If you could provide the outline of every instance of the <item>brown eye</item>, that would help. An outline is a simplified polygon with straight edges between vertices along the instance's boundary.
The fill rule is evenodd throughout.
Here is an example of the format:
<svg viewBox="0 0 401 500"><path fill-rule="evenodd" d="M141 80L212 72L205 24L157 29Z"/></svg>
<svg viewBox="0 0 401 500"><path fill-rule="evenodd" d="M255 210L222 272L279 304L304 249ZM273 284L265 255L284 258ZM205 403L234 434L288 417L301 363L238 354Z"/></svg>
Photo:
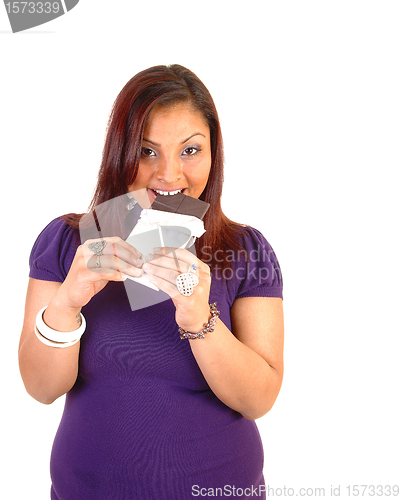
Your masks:
<svg viewBox="0 0 401 500"><path fill-rule="evenodd" d="M144 157L148 157L155 156L155 154L153 150L149 148L142 148L141 153L142 156Z"/></svg>
<svg viewBox="0 0 401 500"><path fill-rule="evenodd" d="M193 156L197 154L202 149L195 147L189 147L184 150L184 154L187 156Z"/></svg>

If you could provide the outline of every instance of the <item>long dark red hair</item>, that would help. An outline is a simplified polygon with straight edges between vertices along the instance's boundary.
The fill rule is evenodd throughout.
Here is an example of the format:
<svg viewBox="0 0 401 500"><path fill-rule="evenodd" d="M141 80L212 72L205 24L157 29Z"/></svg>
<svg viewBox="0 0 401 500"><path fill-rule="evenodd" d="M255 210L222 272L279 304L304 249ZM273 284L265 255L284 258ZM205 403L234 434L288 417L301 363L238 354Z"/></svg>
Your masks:
<svg viewBox="0 0 401 500"><path fill-rule="evenodd" d="M207 185L199 198L209 203L210 207L204 219L206 232L196 243L197 257L213 266L221 267L229 265L229 262L222 262L214 258L216 250L222 250L224 256L229 251L240 250L240 235L246 228L228 219L223 213L221 206L224 158L223 143L219 119L213 99L205 86L195 74L182 66L176 65L163 66L163 65L152 67L137 74L125 85L115 100L109 120L97 185L88 211L93 211L98 205L124 194L133 183L137 175L141 153L143 135L147 119L152 108L157 105L168 105L178 102L187 102L202 113L210 128L211 144L211 168ZM69 214L62 217L70 226L78 228L82 214Z"/></svg>

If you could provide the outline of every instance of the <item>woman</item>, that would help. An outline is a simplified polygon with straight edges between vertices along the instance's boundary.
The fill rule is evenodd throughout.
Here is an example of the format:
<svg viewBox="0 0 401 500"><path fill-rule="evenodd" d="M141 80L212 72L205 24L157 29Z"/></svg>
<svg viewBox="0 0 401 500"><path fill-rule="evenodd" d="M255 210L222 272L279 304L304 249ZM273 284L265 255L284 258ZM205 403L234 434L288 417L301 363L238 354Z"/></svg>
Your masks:
<svg viewBox="0 0 401 500"><path fill-rule="evenodd" d="M91 206L91 213L109 201L131 192L143 206L150 205L157 195L178 191L211 204L204 220L206 232L196 243L196 254L187 250L155 249L152 255L143 255L126 242L121 215L114 212L108 214L114 232L79 244L79 215L73 214L52 221L40 235L32 249L25 315L19 350L20 371L28 393L39 401L47 404L67 393L64 413L54 442L51 461L52 499L185 499L204 495L264 498L263 455L261 441L254 421L270 410L280 390L283 372L283 333L282 284L279 264L269 244L257 230L237 224L224 217L220 204L223 174L223 147L217 112L209 92L193 73L179 65L151 67L132 78L117 97L109 122L97 187ZM127 276L136 277L146 273L160 290L172 298L139 309L131 308L127 296ZM176 277L181 273L195 275L189 295L183 295ZM139 298L145 287L139 283L133 293ZM135 193L148 195L142 201Z"/></svg>

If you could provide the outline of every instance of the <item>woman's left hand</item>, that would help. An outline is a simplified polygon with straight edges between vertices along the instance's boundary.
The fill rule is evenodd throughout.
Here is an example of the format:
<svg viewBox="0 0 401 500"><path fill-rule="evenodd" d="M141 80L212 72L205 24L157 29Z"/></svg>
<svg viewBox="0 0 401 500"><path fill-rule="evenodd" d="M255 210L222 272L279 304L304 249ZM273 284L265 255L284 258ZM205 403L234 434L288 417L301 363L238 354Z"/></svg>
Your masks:
<svg viewBox="0 0 401 500"><path fill-rule="evenodd" d="M176 308L176 321L179 326L189 332L196 333L203 329L210 316L209 299L211 279L209 266L198 259L189 250L164 247L160 249L154 249L154 254L150 255L146 257L147 262L143 267L153 284L170 296ZM196 265L196 271L195 273L199 280L198 285L194 286L192 295L188 296L182 295L178 290L176 283L177 275L188 272L192 265Z"/></svg>

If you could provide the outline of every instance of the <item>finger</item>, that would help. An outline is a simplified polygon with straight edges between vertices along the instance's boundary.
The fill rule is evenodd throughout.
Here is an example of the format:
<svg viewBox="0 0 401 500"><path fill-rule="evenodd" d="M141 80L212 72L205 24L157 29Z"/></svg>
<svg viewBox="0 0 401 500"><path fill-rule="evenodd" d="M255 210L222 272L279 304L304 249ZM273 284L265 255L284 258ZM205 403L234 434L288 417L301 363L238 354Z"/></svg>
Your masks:
<svg viewBox="0 0 401 500"><path fill-rule="evenodd" d="M153 262L157 265L162 265L171 269L176 269L182 272L195 272L201 278L203 275L210 276L210 267L199 259L193 254L187 250L183 249L168 247L164 247L162 248L154 248L154 258ZM193 267L194 264L196 268Z"/></svg>
<svg viewBox="0 0 401 500"><path fill-rule="evenodd" d="M99 238L91 240L86 240L82 247L87 248L90 243L94 243L103 241L107 242L105 246L102 250L102 254L108 247L110 250L110 246L113 242L118 246L127 250L129 253L134 255L138 259L142 258L141 252L131 245L117 236L111 236L113 237Z"/></svg>
<svg viewBox="0 0 401 500"><path fill-rule="evenodd" d="M143 267L143 269L148 275L153 276L160 278L169 283L175 286L177 277L181 273L175 269L168 268L164 267L161 267L150 262L147 262Z"/></svg>
<svg viewBox="0 0 401 500"><path fill-rule="evenodd" d="M121 238L117 236L113 236L115 237L106 237L86 240L83 244L86 245L93 243L102 241L106 241L106 243L117 243L129 249L134 249L139 254L141 253L137 250L131 245Z"/></svg>
<svg viewBox="0 0 401 500"><path fill-rule="evenodd" d="M183 262L190 263L198 259L192 253L187 250L178 248L170 247L164 247L160 248L154 248L153 250L155 255L159 255L174 259L182 260Z"/></svg>
<svg viewBox="0 0 401 500"><path fill-rule="evenodd" d="M121 272L130 276L137 277L142 275L142 270L135 266L131 265L124 261L120 259L115 255L104 255L104 254L100 256L92 255L87 264L88 269L92 271L100 272L106 274L110 272L112 273Z"/></svg>
<svg viewBox="0 0 401 500"><path fill-rule="evenodd" d="M96 279L94 281L102 280L107 281L124 281L129 278L128 274L127 274L120 272L116 272L116 271L112 269L102 268L91 269L92 273L93 271L93 276L96 276Z"/></svg>
<svg viewBox="0 0 401 500"><path fill-rule="evenodd" d="M126 262L137 267L141 267L143 263L142 259L140 258L141 254L133 247L129 245L130 248L121 244L121 242L110 242L105 247L102 252L105 255L113 255Z"/></svg>
<svg viewBox="0 0 401 500"><path fill-rule="evenodd" d="M167 281L162 278L155 275L150 275L149 278L152 283L161 290L166 293L172 298L179 296L180 294L175 284L173 284L169 281Z"/></svg>
<svg viewBox="0 0 401 500"><path fill-rule="evenodd" d="M188 268L188 264L175 258L166 257L159 255L150 254L146 256L145 260L150 263L156 266L168 269L174 270L180 273L182 272L186 272L187 268Z"/></svg>
<svg viewBox="0 0 401 500"><path fill-rule="evenodd" d="M119 238L116 239L118 240L114 242L118 246L127 250L131 253L135 255L138 259L141 259L143 257L141 253L137 249L127 242Z"/></svg>
<svg viewBox="0 0 401 500"><path fill-rule="evenodd" d="M84 256L87 263L91 260L94 254L93 250L89 248L90 243L105 241L106 245L102 248L101 253L103 255L115 255L129 264L137 267L141 267L143 262L140 257L142 255L136 249L119 238L107 238L109 239L97 240L88 240L83 246Z"/></svg>
<svg viewBox="0 0 401 500"><path fill-rule="evenodd" d="M147 274L152 282L159 288L164 291L173 298L180 295L177 285L177 277L183 275L174 270L156 266L151 263L147 263L142 267ZM197 289L198 293L210 288L210 279L207 275L203 274L202 277L198 278L195 284L193 281L192 285L185 286L186 289L189 290L188 286L192 287L193 293Z"/></svg>

